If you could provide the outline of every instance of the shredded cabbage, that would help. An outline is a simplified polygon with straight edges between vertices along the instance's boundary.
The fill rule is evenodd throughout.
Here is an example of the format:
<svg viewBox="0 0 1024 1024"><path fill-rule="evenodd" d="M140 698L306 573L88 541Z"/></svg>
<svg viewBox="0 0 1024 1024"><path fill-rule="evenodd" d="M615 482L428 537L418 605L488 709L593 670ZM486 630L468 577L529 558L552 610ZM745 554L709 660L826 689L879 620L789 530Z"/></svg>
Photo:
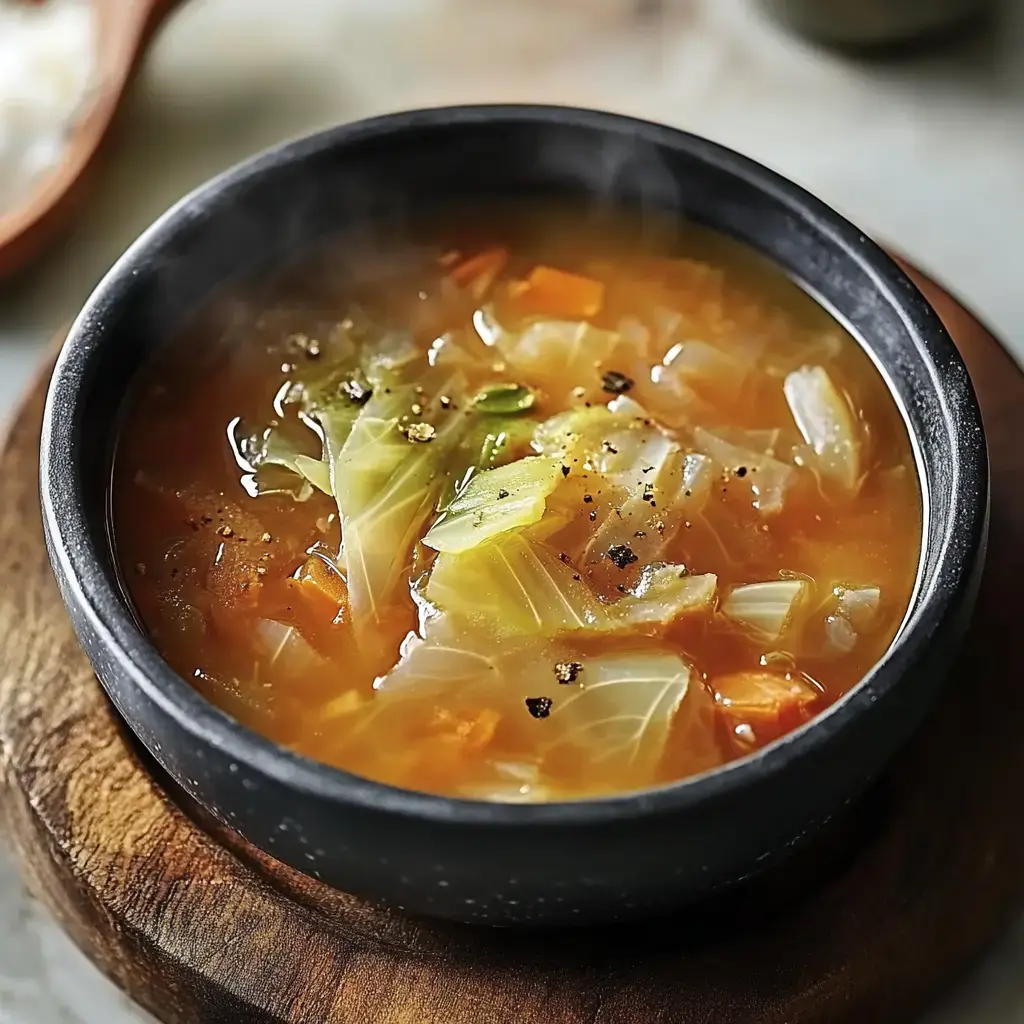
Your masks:
<svg viewBox="0 0 1024 1024"><path fill-rule="evenodd" d="M372 649L381 645L382 611L400 583L422 525L431 512L443 480L444 461L465 431L465 413L440 407L437 401L439 395L462 394L460 381L450 377L427 392L421 384L419 392L409 385L378 388L361 410L332 468L332 482L341 518L344 552L348 573L349 599L353 624L360 639ZM403 433L403 419L415 404L432 420L433 435L422 444Z"/></svg>
<svg viewBox="0 0 1024 1024"><path fill-rule="evenodd" d="M434 564L425 591L426 598L439 609L495 636L523 634L541 637L588 629L607 622L608 612L580 576L548 546L519 532L508 532L461 553L441 553Z"/></svg>
<svg viewBox="0 0 1024 1024"><path fill-rule="evenodd" d="M436 522L423 539L424 544L439 551L457 553L466 551L501 533L538 522L546 510L546 500L562 477L560 460L534 456L475 474L448 506L441 519Z"/></svg>

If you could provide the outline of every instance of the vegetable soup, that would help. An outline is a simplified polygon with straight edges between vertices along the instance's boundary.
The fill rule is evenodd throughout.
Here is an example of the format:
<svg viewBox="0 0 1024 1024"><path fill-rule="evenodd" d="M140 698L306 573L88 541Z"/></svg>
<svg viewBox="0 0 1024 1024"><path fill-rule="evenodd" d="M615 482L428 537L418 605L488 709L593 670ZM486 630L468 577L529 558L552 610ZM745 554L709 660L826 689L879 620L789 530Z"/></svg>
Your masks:
<svg viewBox="0 0 1024 1024"><path fill-rule="evenodd" d="M855 685L884 653L901 626L915 585L922 532L921 496L907 430L888 388L863 349L810 298L758 255L703 228L537 207L451 216L402 241L344 239L276 278L238 284L215 298L147 367L128 404L114 464L112 528L126 588L140 620L169 663L214 704L287 748L372 779L415 790L497 801L547 801L629 791L686 777L752 752L812 718Z"/></svg>

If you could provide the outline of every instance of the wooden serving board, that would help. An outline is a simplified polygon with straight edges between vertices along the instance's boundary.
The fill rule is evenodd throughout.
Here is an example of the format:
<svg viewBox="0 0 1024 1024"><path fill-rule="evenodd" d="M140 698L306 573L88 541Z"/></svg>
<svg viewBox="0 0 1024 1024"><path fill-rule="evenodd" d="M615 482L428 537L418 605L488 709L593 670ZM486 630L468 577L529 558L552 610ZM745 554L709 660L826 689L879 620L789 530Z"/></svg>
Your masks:
<svg viewBox="0 0 1024 1024"><path fill-rule="evenodd" d="M799 858L749 887L681 915L641 926L551 934L487 931L405 918L327 888L250 849L241 839L207 824L134 750L78 648L49 571L41 532L36 466L47 365L30 391L0 456L0 815L31 886L82 948L127 992L164 1022L245 1021L326 1024L875 1024L904 1024L961 973L1017 912L1024 896L1024 824L1018 790L1024 775L1024 647L1019 579L1024 553L1024 376L992 336L944 291L921 281L963 351L980 394L991 448L993 509L990 556L973 627L955 679L919 736L875 789Z"/></svg>

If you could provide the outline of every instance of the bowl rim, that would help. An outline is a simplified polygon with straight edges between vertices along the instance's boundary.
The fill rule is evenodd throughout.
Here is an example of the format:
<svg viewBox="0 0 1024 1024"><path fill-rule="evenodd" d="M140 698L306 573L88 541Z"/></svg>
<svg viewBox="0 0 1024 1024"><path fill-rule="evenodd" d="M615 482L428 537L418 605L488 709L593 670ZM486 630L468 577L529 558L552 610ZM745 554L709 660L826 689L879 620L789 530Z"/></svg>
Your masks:
<svg viewBox="0 0 1024 1024"><path fill-rule="evenodd" d="M54 367L44 410L40 458L41 502L50 560L61 581L65 604L73 604L134 686L185 733L261 777L314 798L420 820L494 826L579 826L649 815L674 814L734 792L821 748L852 719L894 687L967 590L987 526L988 458L980 408L964 363L939 317L903 269L859 229L801 187L759 163L724 146L680 129L611 112L566 106L510 103L448 106L396 112L341 125L279 143L213 177L184 196L147 228L106 273L74 322ZM849 692L808 722L750 755L687 778L636 791L546 803L514 804L449 797L395 787L299 755L252 730L209 702L168 665L136 622L120 592L107 581L99 548L87 521L77 472L67 472L77 453L71 428L83 399L84 370L103 341L105 321L129 287L137 265L147 262L183 219L216 203L224 194L277 167L376 138L435 128L472 127L497 122L582 127L687 152L711 169L742 180L775 199L829 240L861 270L902 319L927 356L927 368L954 451L947 523L930 587L919 586L902 629L886 653ZM955 415L949 408L950 373L959 389ZM935 546L923 532L921 554ZM933 505L936 496L924 493L925 505Z"/></svg>

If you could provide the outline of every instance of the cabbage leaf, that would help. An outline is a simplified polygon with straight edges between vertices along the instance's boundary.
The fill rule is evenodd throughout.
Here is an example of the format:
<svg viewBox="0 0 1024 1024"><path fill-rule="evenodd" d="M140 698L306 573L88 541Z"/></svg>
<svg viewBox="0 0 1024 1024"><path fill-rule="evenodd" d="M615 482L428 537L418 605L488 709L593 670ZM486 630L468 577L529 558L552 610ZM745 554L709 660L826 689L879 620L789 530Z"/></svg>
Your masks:
<svg viewBox="0 0 1024 1024"><path fill-rule="evenodd" d="M549 723L557 728L544 748L545 756L568 747L594 767L612 764L637 773L652 774L663 756L673 720L687 692L692 669L678 654L662 651L636 651L588 658L581 674L582 686L566 698L554 700Z"/></svg>
<svg viewBox="0 0 1024 1024"><path fill-rule="evenodd" d="M560 460L535 456L522 459L504 466L483 471L474 475L448 506L443 515L431 528L423 539L425 545L439 551L458 553L466 551L503 532L535 523L544 515L547 499L562 477Z"/></svg>

